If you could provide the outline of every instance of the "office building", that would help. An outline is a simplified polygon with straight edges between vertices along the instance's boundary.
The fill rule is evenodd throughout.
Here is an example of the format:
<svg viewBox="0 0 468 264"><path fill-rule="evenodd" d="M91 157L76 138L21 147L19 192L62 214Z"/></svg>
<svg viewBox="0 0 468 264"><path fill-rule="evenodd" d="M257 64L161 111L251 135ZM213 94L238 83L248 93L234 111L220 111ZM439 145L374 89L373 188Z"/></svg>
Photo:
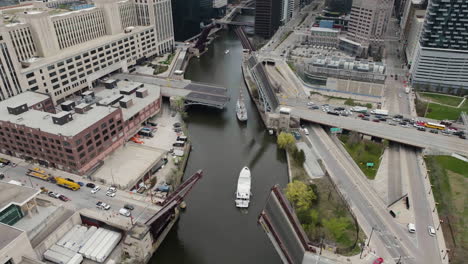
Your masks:
<svg viewBox="0 0 468 264"><path fill-rule="evenodd" d="M393 0L354 0L352 6L349 23L348 24L348 33L347 38L353 41L360 43L367 51L370 47L372 52L377 51L383 44L386 30L390 20L393 6Z"/></svg>
<svg viewBox="0 0 468 264"><path fill-rule="evenodd" d="M281 1L275 0L257 0L255 4L255 34L260 36L264 38L269 38L274 35L274 34L280 25L281 15Z"/></svg>
<svg viewBox="0 0 468 264"><path fill-rule="evenodd" d="M174 42L171 6L170 0L94 0L95 6L75 11L65 11L61 9L33 9L16 14L14 19L0 20L0 48L2 52L0 56L0 73L2 80L0 84L0 101L28 90L49 94L54 103L60 103L65 101L67 97L79 94L92 88L96 80L110 73L118 71L131 71L133 66L138 62L173 50Z"/></svg>
<svg viewBox="0 0 468 264"><path fill-rule="evenodd" d="M432 0L428 5L414 64L411 69L412 77L412 85L418 89L427 89L452 93L464 93L468 87L468 0L456 0L452 1L438 0Z"/></svg>
<svg viewBox="0 0 468 264"><path fill-rule="evenodd" d="M280 10L281 23L284 24L288 23L291 19L295 13L299 11L301 4L302 3L298 0L282 0Z"/></svg>
<svg viewBox="0 0 468 264"><path fill-rule="evenodd" d="M420 38L422 29L424 22L425 10L416 10L411 19L408 18L407 27L405 27L405 34L402 34L402 37L404 37L403 45L404 49L404 53L406 58L407 64L411 67L415 58L416 52L418 48Z"/></svg>
<svg viewBox="0 0 468 264"><path fill-rule="evenodd" d="M75 101L66 101L59 106L62 110L51 108L52 101L49 95L28 91L0 102L0 152L12 156L36 162L43 166L56 168L81 175L94 168L110 153L122 145L127 139L135 134L144 121L158 113L161 107L161 98L159 86L149 85L125 81L120 82L109 80L106 84L107 89L85 92L82 99Z"/></svg>

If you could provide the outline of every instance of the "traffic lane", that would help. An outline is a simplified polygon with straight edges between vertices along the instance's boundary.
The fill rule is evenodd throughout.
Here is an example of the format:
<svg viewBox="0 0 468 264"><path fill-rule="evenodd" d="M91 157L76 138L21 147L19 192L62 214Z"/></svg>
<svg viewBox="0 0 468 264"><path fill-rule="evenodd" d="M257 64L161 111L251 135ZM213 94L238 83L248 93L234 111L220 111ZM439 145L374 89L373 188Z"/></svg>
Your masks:
<svg viewBox="0 0 468 264"><path fill-rule="evenodd" d="M415 151L407 148L405 148L406 158L408 161L408 167L409 173L414 177L409 177L411 190L411 200L410 205L412 206L415 213L415 219L416 233L418 244L417 246L426 252L423 257L428 263L434 260L440 260L439 248L436 237L430 236L428 232L428 226L438 227L434 225L432 214L432 211L435 205L429 203L428 196L429 190L425 189L423 180L427 180L422 176L426 174L420 171L420 167L418 164L417 155Z"/></svg>
<svg viewBox="0 0 468 264"><path fill-rule="evenodd" d="M337 160L338 155L335 152L333 155L327 145L331 146L335 143L326 144L320 139L319 135L315 133L315 130L309 125L310 131L309 139L319 151L323 161L327 164L327 167L330 171L338 179L334 179L335 184L344 190L344 196L346 200L352 208L354 207L358 209L362 216L365 216L365 220L370 227L376 227L375 235L384 243L389 254L394 257L405 256L407 255L406 251L400 246L400 242L393 233L388 231L387 224L384 224L382 217L388 213L384 210L379 210L379 206L374 206L369 200L372 196L372 195L363 191L357 191L357 186L354 182L350 180L352 177L349 173L354 170L349 168L348 161L345 159ZM397 231L400 238L407 239L407 235L403 235L404 227L403 227L392 222L390 224L394 227L393 229ZM362 176L356 175L356 179Z"/></svg>
<svg viewBox="0 0 468 264"><path fill-rule="evenodd" d="M388 139L398 142L423 148L429 147L434 149L438 149L453 152L464 155L468 155L468 141L453 137L448 137L427 132L423 132L411 129L407 129L397 126L391 126L387 124L372 122L356 119L345 118L338 116L330 115L318 112L313 112L296 108L293 108L291 114L313 122L331 126L341 127L345 129L352 130L362 133Z"/></svg>
<svg viewBox="0 0 468 264"><path fill-rule="evenodd" d="M398 199L402 197L402 185L401 178L402 170L401 172L400 153L400 149L399 145L391 142L389 148L387 149L388 153L389 160L388 167L388 204L392 204L394 202Z"/></svg>
<svg viewBox="0 0 468 264"><path fill-rule="evenodd" d="M61 187L53 183L45 181L32 177L26 175L29 169L22 167L21 164L15 167L7 166L0 169L1 172L5 174L5 182L12 180L22 182L25 186L34 188L39 190L42 186L43 187L50 191L56 192L65 196L72 200L64 203L68 206L72 206L77 209L85 208L99 210L96 206L97 201L101 201L111 206L110 211L118 214L119 209L122 208L126 204L131 204L135 207L132 213L135 218L139 217L140 221L145 221L151 217L151 213L155 213L154 210L134 204L130 201L119 199L119 193L124 191L117 190L115 197L106 196L106 187L101 186L101 190L95 194L91 194L91 188L83 186L80 190L74 191ZM57 202L62 202L61 200L57 199ZM47 194L43 194L40 196L44 196ZM87 183L87 180L82 182Z"/></svg>

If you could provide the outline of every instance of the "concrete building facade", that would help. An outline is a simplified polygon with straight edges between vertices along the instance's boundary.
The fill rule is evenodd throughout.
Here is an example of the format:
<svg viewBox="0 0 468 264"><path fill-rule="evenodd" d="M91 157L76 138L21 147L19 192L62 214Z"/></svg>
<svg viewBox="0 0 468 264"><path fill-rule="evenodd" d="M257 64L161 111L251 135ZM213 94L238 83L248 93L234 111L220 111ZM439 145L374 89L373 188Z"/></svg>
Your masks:
<svg viewBox="0 0 468 264"><path fill-rule="evenodd" d="M174 45L174 34L173 30L171 0L95 0L95 7L88 8L76 11L64 12L47 9L41 9L28 11L18 15L18 21L11 23L0 22L0 47L3 51L0 56L0 70L2 81L0 85L0 101L27 90L36 91L49 94L55 103L60 103L73 94L79 94L93 87L93 82L105 75L115 71L128 71L139 61L171 51Z"/></svg>
<svg viewBox="0 0 468 264"><path fill-rule="evenodd" d="M255 3L255 34L265 38L269 38L274 35L274 34L280 25L281 15L281 2L277 0L257 0Z"/></svg>
<svg viewBox="0 0 468 264"><path fill-rule="evenodd" d="M411 81L413 86L419 89L441 91L452 93L466 93L468 88L468 0L444 1L446 0L431 0L428 6L415 58L414 65L411 69Z"/></svg>
<svg viewBox="0 0 468 264"><path fill-rule="evenodd" d="M393 9L393 0L354 0L352 6L349 23L348 24L348 33L347 37L351 40L359 43L364 47L381 47L383 44L385 34Z"/></svg>

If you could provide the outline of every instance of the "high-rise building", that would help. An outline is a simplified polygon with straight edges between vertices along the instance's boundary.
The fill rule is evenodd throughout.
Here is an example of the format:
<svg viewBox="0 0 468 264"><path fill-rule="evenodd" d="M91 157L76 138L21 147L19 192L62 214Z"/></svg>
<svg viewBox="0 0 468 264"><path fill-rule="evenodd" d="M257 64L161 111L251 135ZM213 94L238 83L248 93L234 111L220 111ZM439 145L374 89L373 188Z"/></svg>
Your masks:
<svg viewBox="0 0 468 264"><path fill-rule="evenodd" d="M281 1L275 0L256 0L255 9L255 34L265 38L270 38L276 31L279 28L281 19Z"/></svg>
<svg viewBox="0 0 468 264"><path fill-rule="evenodd" d="M421 89L441 90L451 92L461 89L468 89L468 0L454 0L450 1L442 0L431 0L428 6L414 65L411 70L412 74L412 85Z"/></svg>
<svg viewBox="0 0 468 264"><path fill-rule="evenodd" d="M349 23L348 24L348 38L353 41L360 43L366 50L369 46L373 48L382 46L383 44L385 33L391 17L393 5L393 0L353 0Z"/></svg>
<svg viewBox="0 0 468 264"><path fill-rule="evenodd" d="M172 8L174 23L175 39L178 41L184 41L200 33L202 27L207 24L211 23L211 20L215 14L214 9L214 0L172 0Z"/></svg>
<svg viewBox="0 0 468 264"><path fill-rule="evenodd" d="M138 61L158 55L173 50L174 40L171 6L170 0L94 0L95 6L75 11L65 11L61 9L52 9L44 8L21 12L8 19L0 18L0 47L2 51L0 55L0 101L27 90L42 92L50 95L54 103L65 101L65 98L92 88L95 81L103 76L116 71L129 71Z"/></svg>

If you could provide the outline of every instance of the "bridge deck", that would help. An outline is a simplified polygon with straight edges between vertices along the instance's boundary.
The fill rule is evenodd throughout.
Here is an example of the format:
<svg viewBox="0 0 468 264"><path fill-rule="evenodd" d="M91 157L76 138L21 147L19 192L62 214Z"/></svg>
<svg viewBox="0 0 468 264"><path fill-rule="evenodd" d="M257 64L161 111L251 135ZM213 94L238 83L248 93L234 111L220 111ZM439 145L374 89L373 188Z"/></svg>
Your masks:
<svg viewBox="0 0 468 264"><path fill-rule="evenodd" d="M230 99L226 88L208 84L192 82L188 80L177 80L160 78L152 75L136 74L123 74L116 74L116 78L123 79L128 79L137 82L152 84L162 86L163 96L174 95L184 96L186 100L187 105L199 104L223 109Z"/></svg>
<svg viewBox="0 0 468 264"><path fill-rule="evenodd" d="M339 127L347 130L359 132L364 134L386 139L408 145L423 148L433 149L450 153L456 153L461 155L468 156L468 140L464 140L453 136L445 136L441 134L435 134L427 132L418 131L412 128L404 128L400 126L392 126L385 123L377 123L354 118L330 115L316 110L315 111L303 108L295 107L291 107L291 115L301 118L301 119L328 126Z"/></svg>

